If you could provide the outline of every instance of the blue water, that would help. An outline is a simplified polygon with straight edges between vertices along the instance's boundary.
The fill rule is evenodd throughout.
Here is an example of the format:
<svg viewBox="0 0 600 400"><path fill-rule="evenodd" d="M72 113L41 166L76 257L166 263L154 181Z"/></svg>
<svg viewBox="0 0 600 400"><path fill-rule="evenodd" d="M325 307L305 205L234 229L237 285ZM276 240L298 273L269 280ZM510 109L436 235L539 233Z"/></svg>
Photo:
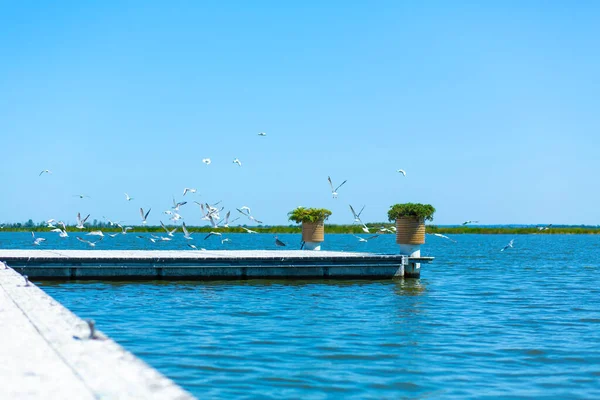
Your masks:
<svg viewBox="0 0 600 400"><path fill-rule="evenodd" d="M600 235L455 235L456 243L430 236L421 253L437 257L433 264L424 265L420 280L340 281L331 280L279 281L274 280L101 282L97 281L37 282L44 290L83 318L94 318L99 329L200 398L519 398L600 398ZM387 235L362 244L350 235L327 235L325 249L393 252L397 249L392 235ZM274 235L231 235L232 242L223 245L217 240L207 244L216 248L274 248ZM105 239L97 248L160 247L130 234L112 241ZM0 246L31 248L31 234L0 234ZM299 243L299 235L278 235L291 246ZM178 248L186 245L183 239L162 244ZM86 248L72 238L65 248ZM498 251L514 237L514 248ZM200 247L205 243L201 237L193 242ZM53 247L49 239L41 248Z"/></svg>

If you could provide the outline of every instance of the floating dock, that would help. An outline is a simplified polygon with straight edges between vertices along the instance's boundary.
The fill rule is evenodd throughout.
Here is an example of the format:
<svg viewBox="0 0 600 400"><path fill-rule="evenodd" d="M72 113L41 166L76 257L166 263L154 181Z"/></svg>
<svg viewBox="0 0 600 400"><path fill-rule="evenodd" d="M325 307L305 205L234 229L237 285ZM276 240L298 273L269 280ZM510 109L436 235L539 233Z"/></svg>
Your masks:
<svg viewBox="0 0 600 400"><path fill-rule="evenodd" d="M90 323L80 319L33 284L13 270L0 263L0 350L0 376L2 380L0 395L1 399L63 399L67 400L104 399L174 399L180 400L195 399L192 395L127 351L99 331L90 329Z"/></svg>
<svg viewBox="0 0 600 400"><path fill-rule="evenodd" d="M0 259L18 272L31 278L48 279L54 278L65 279L121 279L126 278L165 279L242 279L265 278L372 278L381 279L407 276L405 266L432 262L434 257L410 257L402 255L353 252L293 250L191 250L179 251L157 250L153 251L139 250L0 250Z"/></svg>

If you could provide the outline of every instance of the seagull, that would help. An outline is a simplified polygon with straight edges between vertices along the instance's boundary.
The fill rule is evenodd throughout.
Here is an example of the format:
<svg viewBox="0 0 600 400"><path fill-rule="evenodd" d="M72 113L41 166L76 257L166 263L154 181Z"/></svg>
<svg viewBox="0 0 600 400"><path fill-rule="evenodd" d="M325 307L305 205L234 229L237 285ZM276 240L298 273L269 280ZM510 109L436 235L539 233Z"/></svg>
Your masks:
<svg viewBox="0 0 600 400"><path fill-rule="evenodd" d="M196 193L197 191L196 189L192 188L184 188L183 195L183 196L187 195L185 194L189 192L192 193Z"/></svg>
<svg viewBox="0 0 600 400"><path fill-rule="evenodd" d="M378 233L383 233L387 232L389 233L393 233L393 231L389 228L384 227L386 226L381 226L378 231Z"/></svg>
<svg viewBox="0 0 600 400"><path fill-rule="evenodd" d="M353 236L357 238L361 242L367 242L372 239L377 238L379 236L378 234L370 236L371 237L364 238L353 234Z"/></svg>
<svg viewBox="0 0 600 400"><path fill-rule="evenodd" d="M54 228L56 227L52 224L57 221L54 219L50 219L46 221L47 227L50 228Z"/></svg>
<svg viewBox="0 0 600 400"><path fill-rule="evenodd" d="M190 234L186 227L185 222L183 222L182 227L182 228L184 235L185 239L191 240L192 239L193 239Z"/></svg>
<svg viewBox="0 0 600 400"><path fill-rule="evenodd" d="M225 238L221 240L222 245L223 244L227 242L231 242L231 239L227 238Z"/></svg>
<svg viewBox="0 0 600 400"><path fill-rule="evenodd" d="M512 239L505 247L500 250L501 251L503 251L509 248L512 248L513 247L514 239Z"/></svg>
<svg viewBox="0 0 600 400"><path fill-rule="evenodd" d="M102 240L102 238L95 242L88 241L80 237L76 237L76 239L82 242L87 244L92 247L95 247L98 242Z"/></svg>
<svg viewBox="0 0 600 400"><path fill-rule="evenodd" d="M206 158L202 159L202 162L207 165L210 165L211 163L211 159L209 158Z"/></svg>
<svg viewBox="0 0 600 400"><path fill-rule="evenodd" d="M365 207L364 205L358 214L357 214L351 205L349 205L349 206L354 218L354 222L362 223L361 219L360 221L360 216Z"/></svg>
<svg viewBox="0 0 600 400"><path fill-rule="evenodd" d="M85 228L84 225L88 218L89 218L90 214L89 214L82 220L79 212L77 215L77 223L76 227L79 229L83 229Z"/></svg>
<svg viewBox="0 0 600 400"><path fill-rule="evenodd" d="M150 208L144 215L144 213L143 208L140 208L140 212L142 220L142 224L144 224L144 226L147 222L147 217L151 210Z"/></svg>
<svg viewBox="0 0 600 400"><path fill-rule="evenodd" d="M122 225L118 224L116 225L122 229L122 234L126 234L128 230L132 230L134 228L130 227L123 227Z"/></svg>
<svg viewBox="0 0 600 400"><path fill-rule="evenodd" d="M334 199L338 197L338 195L337 191L341 186L345 184L347 180L345 180L338 186L334 189L332 181L330 177L328 175L328 180L331 188L332 194L332 196Z"/></svg>
<svg viewBox="0 0 600 400"><path fill-rule="evenodd" d="M549 228L552 227L552 224L550 224L546 226L540 226L536 228L540 231L551 229Z"/></svg>
<svg viewBox="0 0 600 400"><path fill-rule="evenodd" d="M195 250L198 250L196 246L192 244L189 244L188 242L187 246Z"/></svg>
<svg viewBox="0 0 600 400"><path fill-rule="evenodd" d="M236 157L233 161L234 164L235 162L238 166L242 167L240 166L242 165L240 160L237 158Z"/></svg>
<svg viewBox="0 0 600 400"><path fill-rule="evenodd" d="M236 208L237 211L244 215L251 220L259 224L262 224L262 222L251 215L248 207L245 206L241 208Z"/></svg>
<svg viewBox="0 0 600 400"><path fill-rule="evenodd" d="M250 234L254 233L254 234L258 233L258 232L247 228L242 226L239 227L243 229L247 232L245 233L252 233Z"/></svg>
<svg viewBox="0 0 600 400"><path fill-rule="evenodd" d="M90 235L104 237L104 235L102 231L100 230L95 230L97 231L92 231L86 234L86 235Z"/></svg>
<svg viewBox="0 0 600 400"><path fill-rule="evenodd" d="M51 232L55 232L59 233L59 236L63 238L68 237L68 233L63 229L57 228L53 229L52 228Z"/></svg>
<svg viewBox="0 0 600 400"><path fill-rule="evenodd" d="M360 228L364 231L362 232L369 233L370 233L370 231L368 227L363 223L362 222L362 227Z"/></svg>
<svg viewBox="0 0 600 400"><path fill-rule="evenodd" d="M140 235L136 235L136 237L140 239L145 240L147 239L153 243L156 243L156 239L153 237L148 238L144 236Z"/></svg>
<svg viewBox="0 0 600 400"><path fill-rule="evenodd" d="M215 236L222 236L222 233L218 232L211 231L204 239L205 240L209 238L209 237L214 235Z"/></svg>
<svg viewBox="0 0 600 400"><path fill-rule="evenodd" d="M264 132L259 132L258 135L261 136L265 136L268 135Z"/></svg>
<svg viewBox="0 0 600 400"><path fill-rule="evenodd" d="M53 174L52 173L50 170L46 169L44 170L43 170L39 173L39 177L40 176L45 173L49 174Z"/></svg>
<svg viewBox="0 0 600 400"><path fill-rule="evenodd" d="M479 221L468 220L464 222L463 221L462 225L465 225L473 223L478 223Z"/></svg>
<svg viewBox="0 0 600 400"><path fill-rule="evenodd" d="M406 176L406 172L402 169L398 169L400 170L397 170L397 172L403 174L401 175Z"/></svg>
<svg viewBox="0 0 600 400"><path fill-rule="evenodd" d="M91 198L90 196L83 194L76 194L72 196L75 197L79 197L81 199L87 198Z"/></svg>
<svg viewBox="0 0 600 400"><path fill-rule="evenodd" d="M127 194L129 193L124 193L125 195L126 201L130 201L134 199Z"/></svg>
<svg viewBox="0 0 600 400"><path fill-rule="evenodd" d="M47 239L43 238L35 238L35 235L33 231L32 233L32 237L34 240L33 245L39 246L37 245L39 245Z"/></svg>
<svg viewBox="0 0 600 400"><path fill-rule="evenodd" d="M285 243L280 240L279 240L277 236L275 236L275 242L276 246L281 247L285 247L286 245Z"/></svg>
<svg viewBox="0 0 600 400"><path fill-rule="evenodd" d="M110 236L112 238L117 237L115 236L119 235L118 231L117 233L109 234L107 235Z"/></svg>
<svg viewBox="0 0 600 400"><path fill-rule="evenodd" d="M163 229L167 232L168 236L169 236L173 237L175 232L176 232L178 228L176 227L171 231L169 231L167 227L160 221L160 223Z"/></svg>
<svg viewBox="0 0 600 400"><path fill-rule="evenodd" d="M454 243L456 243L457 242L453 239L445 235L437 233L434 233L430 234L444 239L445 239L449 240Z"/></svg>
<svg viewBox="0 0 600 400"><path fill-rule="evenodd" d="M174 198L173 199L173 205L172 209L176 210L174 211L179 211L180 206L187 204L187 201L180 202L176 202Z"/></svg>

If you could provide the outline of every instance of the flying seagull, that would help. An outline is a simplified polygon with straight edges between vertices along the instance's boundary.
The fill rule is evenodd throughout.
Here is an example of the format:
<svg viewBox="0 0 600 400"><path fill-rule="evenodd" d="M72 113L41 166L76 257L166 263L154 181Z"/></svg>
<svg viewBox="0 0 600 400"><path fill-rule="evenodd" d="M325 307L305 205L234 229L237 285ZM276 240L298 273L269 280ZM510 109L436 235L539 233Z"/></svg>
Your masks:
<svg viewBox="0 0 600 400"><path fill-rule="evenodd" d="M247 232L245 233L252 233L256 234L258 232L253 230L252 230L242 226L239 227L243 229Z"/></svg>
<svg viewBox="0 0 600 400"><path fill-rule="evenodd" d="M184 235L185 239L191 240L193 239L190 234L186 226L184 221L182 224L182 228Z"/></svg>
<svg viewBox="0 0 600 400"><path fill-rule="evenodd" d="M258 135L261 136L265 136L268 135L264 132L259 132Z"/></svg>
<svg viewBox="0 0 600 400"><path fill-rule="evenodd" d="M354 222L361 223L362 223L360 216L365 207L366 206L363 206L359 213L356 213L352 206L350 204L349 206L354 218Z"/></svg>
<svg viewBox="0 0 600 400"><path fill-rule="evenodd" d="M437 233L432 233L432 235L445 239L450 240L450 241L455 243L457 242L453 239L445 235Z"/></svg>
<svg viewBox="0 0 600 400"><path fill-rule="evenodd" d="M550 229L551 226L552 228L552 224L548 224L550 225L542 226L537 227L538 230L541 231Z"/></svg>
<svg viewBox="0 0 600 400"><path fill-rule="evenodd" d="M32 237L34 240L33 245L39 246L43 241L47 240L44 238L35 238L35 235L33 231L32 233Z"/></svg>
<svg viewBox="0 0 600 400"><path fill-rule="evenodd" d="M185 194L189 192L192 193L196 193L197 191L196 189L192 188L184 188L183 195L183 196L187 195Z"/></svg>
<svg viewBox="0 0 600 400"><path fill-rule="evenodd" d="M127 194L129 193L124 193L125 195L126 201L130 201L134 199Z"/></svg>
<svg viewBox="0 0 600 400"><path fill-rule="evenodd" d="M373 235L369 237L365 238L352 234L361 242L367 242L372 239L376 238L380 235Z"/></svg>
<svg viewBox="0 0 600 400"><path fill-rule="evenodd" d="M513 247L514 239L513 240L509 240L511 241L504 247L499 251L503 251L509 248L512 248Z"/></svg>
<svg viewBox="0 0 600 400"><path fill-rule="evenodd" d="M236 157L233 161L234 164L235 162L238 166L242 167L240 166L242 165L240 160L237 158Z"/></svg>
<svg viewBox="0 0 600 400"><path fill-rule="evenodd" d="M92 198L88 195L82 194L76 194L72 196L75 197L79 197L81 199L88 198Z"/></svg>
<svg viewBox="0 0 600 400"><path fill-rule="evenodd" d="M88 241L80 237L76 237L76 239L82 242L87 244L92 247L95 247L98 242L102 240L102 238L95 242Z"/></svg>
<svg viewBox="0 0 600 400"><path fill-rule="evenodd" d="M81 216L79 212L77 215L77 223L76 228L80 229L84 229L84 225L88 218L89 218L90 214L88 214L82 221Z"/></svg>
<svg viewBox="0 0 600 400"><path fill-rule="evenodd" d="M275 242L276 246L281 247L285 247L286 245L285 243L280 240L279 240L277 236L275 236Z"/></svg>
<svg viewBox="0 0 600 400"><path fill-rule="evenodd" d="M400 173L404 176L406 176L406 172L402 169L398 169L397 172Z"/></svg>
<svg viewBox="0 0 600 400"><path fill-rule="evenodd" d="M102 231L100 230L95 230L97 231L92 231L86 234L86 235L90 235L104 237L104 235Z"/></svg>
<svg viewBox="0 0 600 400"><path fill-rule="evenodd" d="M202 159L202 162L207 165L210 165L211 163L211 159L209 158L206 158Z"/></svg>
<svg viewBox="0 0 600 400"><path fill-rule="evenodd" d="M462 225L465 225L473 223L477 223L480 221L468 220L464 222L463 221Z"/></svg>
<svg viewBox="0 0 600 400"><path fill-rule="evenodd" d="M144 226L147 222L147 218L149 213L150 213L151 209L151 207L145 214L143 208L140 208L140 212L142 220L142 224L144 224Z"/></svg>
<svg viewBox="0 0 600 400"><path fill-rule="evenodd" d="M170 231L160 220L160 223L162 227L166 232L168 235L169 236L173 237L175 232L176 232L178 228L176 227L172 230Z"/></svg>
<svg viewBox="0 0 600 400"><path fill-rule="evenodd" d="M53 174L52 173L50 170L46 169L44 170L43 170L39 173L39 177L40 176L45 173L49 174Z"/></svg>
<svg viewBox="0 0 600 400"><path fill-rule="evenodd" d="M345 180L338 186L334 189L334 187L331 179L328 175L328 180L331 188L332 194L332 196L334 199L338 197L338 195L337 190L348 181L346 180Z"/></svg>
<svg viewBox="0 0 600 400"><path fill-rule="evenodd" d="M214 235L215 236L222 236L222 233L218 232L211 231L207 236L205 236L204 240L205 240Z"/></svg>

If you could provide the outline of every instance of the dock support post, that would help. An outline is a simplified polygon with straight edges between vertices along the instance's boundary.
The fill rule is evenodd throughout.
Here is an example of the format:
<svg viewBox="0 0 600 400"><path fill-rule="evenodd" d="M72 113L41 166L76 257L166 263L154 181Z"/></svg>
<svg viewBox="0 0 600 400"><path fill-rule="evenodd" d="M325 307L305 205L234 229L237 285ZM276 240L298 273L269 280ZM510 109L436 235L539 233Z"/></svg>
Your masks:
<svg viewBox="0 0 600 400"><path fill-rule="evenodd" d="M409 257L420 257L420 245L410 244L399 244L400 248L400 254L405 255ZM408 262L404 269L404 278L420 278L420 263Z"/></svg>
<svg viewBox="0 0 600 400"><path fill-rule="evenodd" d="M304 247L305 250L321 251L321 242L305 242Z"/></svg>

